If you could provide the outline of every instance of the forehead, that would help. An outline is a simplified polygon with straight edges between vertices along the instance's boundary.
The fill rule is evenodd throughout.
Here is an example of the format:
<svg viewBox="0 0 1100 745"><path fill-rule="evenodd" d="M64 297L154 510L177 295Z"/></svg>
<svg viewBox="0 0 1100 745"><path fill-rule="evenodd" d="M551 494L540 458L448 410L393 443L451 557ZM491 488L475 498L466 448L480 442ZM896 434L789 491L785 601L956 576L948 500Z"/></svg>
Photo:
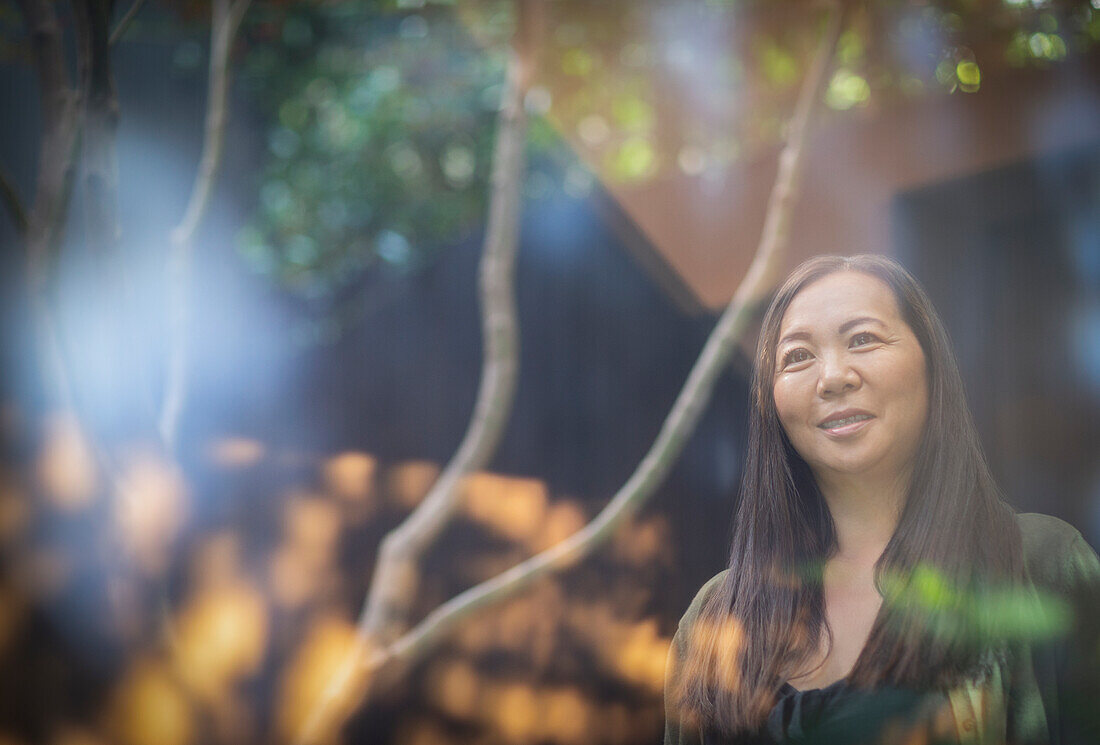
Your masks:
<svg viewBox="0 0 1100 745"><path fill-rule="evenodd" d="M780 324L780 339L786 333L797 328L811 330L821 328L835 332L839 325L852 318L867 316L875 318L889 325L901 321L900 312L893 291L883 280L871 275L853 271L842 271L829 274L814 281L802 288L791 301Z"/></svg>

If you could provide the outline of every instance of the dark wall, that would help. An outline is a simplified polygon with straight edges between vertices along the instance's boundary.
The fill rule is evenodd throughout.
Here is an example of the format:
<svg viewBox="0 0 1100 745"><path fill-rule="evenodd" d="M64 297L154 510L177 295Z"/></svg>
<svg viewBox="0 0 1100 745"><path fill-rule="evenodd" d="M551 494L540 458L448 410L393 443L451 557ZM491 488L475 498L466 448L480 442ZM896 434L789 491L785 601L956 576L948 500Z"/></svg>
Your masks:
<svg viewBox="0 0 1100 745"><path fill-rule="evenodd" d="M899 195L893 205L897 254L924 283L951 333L972 408L992 468L1009 501L1022 511L1037 511L1061 517L1079 528L1095 547L1100 541L1100 308L1100 143L1023 162Z"/></svg>

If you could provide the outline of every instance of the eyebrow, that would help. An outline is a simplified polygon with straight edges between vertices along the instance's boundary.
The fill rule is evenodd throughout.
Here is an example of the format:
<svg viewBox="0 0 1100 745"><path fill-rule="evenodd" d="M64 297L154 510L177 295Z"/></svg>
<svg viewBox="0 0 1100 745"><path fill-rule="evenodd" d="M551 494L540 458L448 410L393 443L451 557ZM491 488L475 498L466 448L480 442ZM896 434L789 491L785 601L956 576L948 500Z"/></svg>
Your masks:
<svg viewBox="0 0 1100 745"><path fill-rule="evenodd" d="M842 335L859 325L870 322L883 327L887 325L880 320L871 316L861 316L847 321L839 327L837 333ZM807 331L796 331L788 334L778 341L777 346L781 346L788 341L799 340L807 340L811 338L811 334Z"/></svg>

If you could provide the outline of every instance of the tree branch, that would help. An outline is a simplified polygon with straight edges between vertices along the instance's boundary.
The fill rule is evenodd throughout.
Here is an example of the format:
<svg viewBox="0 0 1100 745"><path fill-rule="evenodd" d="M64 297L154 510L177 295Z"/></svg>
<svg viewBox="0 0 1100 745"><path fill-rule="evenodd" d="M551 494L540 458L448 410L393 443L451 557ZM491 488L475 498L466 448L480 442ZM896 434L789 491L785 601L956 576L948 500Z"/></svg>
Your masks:
<svg viewBox="0 0 1100 745"><path fill-rule="evenodd" d="M507 598L545 574L570 567L608 539L615 529L636 512L661 483L687 441L712 392L714 381L727 363L754 310L773 285L787 241L789 223L798 190L806 132L839 36L843 12L834 6L825 32L801 90L798 103L789 125L787 142L779 158L779 167L757 253L746 276L715 327L654 442L636 470L599 515L567 540L464 592L436 609L412 630L387 647L363 656L367 675L388 662L415 659L462 620L484 606Z"/></svg>
<svg viewBox="0 0 1100 745"><path fill-rule="evenodd" d="M110 34L108 44L113 45L119 41L147 0L135 0Z"/></svg>
<svg viewBox="0 0 1100 745"><path fill-rule="evenodd" d="M532 0L520 0L517 31L497 125L497 135L493 157L488 221L479 277L483 339L483 367L475 407L462 442L425 498L407 519L384 538L359 623L359 635L376 640L389 640L405 629L415 593L414 574L417 560L456 511L462 481L468 474L486 467L497 447L511 410L518 375L519 335L514 296L514 263L518 234L523 175L525 168L523 152L527 127L524 99L529 86L531 46L522 41L530 31Z"/></svg>
<svg viewBox="0 0 1100 745"><path fill-rule="evenodd" d="M499 114L493 158L487 226L479 277L480 301L484 342L482 374L473 413L461 444L425 498L405 521L383 539L368 594L357 626L356 649L347 666L330 684L298 734L297 743L319 742L338 727L365 693L358 659L395 638L405 628L415 595L415 566L425 549L453 516L457 508L462 480L469 474L486 466L496 449L510 413L518 376L519 334L514 294L514 262L518 241L527 121L524 103L535 65L537 27L542 21L541 0L517 0L517 22Z"/></svg>
<svg viewBox="0 0 1100 745"><path fill-rule="evenodd" d="M208 77L208 94L203 147L199 168L185 212L180 222L173 230L171 237L174 244L183 245L190 243L205 213L214 181L221 163L227 114L227 104L229 88L229 61L235 36L251 0L214 0L212 7L211 45Z"/></svg>
<svg viewBox="0 0 1100 745"><path fill-rule="evenodd" d="M169 355L167 374L158 420L158 432L170 453L175 450L179 418L186 400L187 333L189 322L187 307L194 236L207 208L215 179L222 159L229 87L229 64L233 41L251 0L213 0L212 9L211 43L208 79L208 94L202 154L190 197L180 223L171 231L168 271Z"/></svg>
<svg viewBox="0 0 1100 745"><path fill-rule="evenodd" d="M28 227L28 218L26 209L14 185L4 171L0 169L0 197L6 206L19 236L25 237Z"/></svg>

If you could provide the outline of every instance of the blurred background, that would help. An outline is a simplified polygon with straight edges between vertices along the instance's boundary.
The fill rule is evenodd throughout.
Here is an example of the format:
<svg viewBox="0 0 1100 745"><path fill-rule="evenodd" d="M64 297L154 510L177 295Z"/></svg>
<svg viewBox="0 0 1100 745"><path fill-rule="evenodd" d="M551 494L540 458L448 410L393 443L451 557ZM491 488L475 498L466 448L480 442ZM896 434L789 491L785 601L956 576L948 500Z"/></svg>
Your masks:
<svg viewBox="0 0 1100 745"><path fill-rule="evenodd" d="M518 13L510 0L253 0L231 42L225 146L207 210L195 233L186 297L188 390L171 449L157 441L156 419L172 357L172 236L199 171L207 106L212 6L199 0L143 2L125 24L129 4L0 0L0 164L5 210L0 226L0 744L277 743L296 731L349 654L381 539L418 505L456 449L470 419L482 366L476 270L486 233L491 155ZM524 48L529 72L515 289L520 327L519 382L503 436L488 466L462 483L460 508L419 564L413 618L575 532L601 509L638 466L756 250L789 119L831 10L811 2L541 0ZM886 0L849 4L807 139L783 270L814 254L878 252L898 257L926 286L949 328L990 463L1014 507L1062 517L1100 546L1100 2L1071 0ZM678 619L701 583L724 566L742 454L754 329L726 367L681 457L645 507L585 561L475 615L355 709L337 740L381 744L658 743L665 655ZM85 75L81 13L100 10L120 34L106 53L118 104L112 168L76 157L71 198L59 202L47 287L62 375L45 360L30 238L51 140L27 12L53 7L71 76ZM96 217L113 212L117 230L104 232Z"/></svg>

